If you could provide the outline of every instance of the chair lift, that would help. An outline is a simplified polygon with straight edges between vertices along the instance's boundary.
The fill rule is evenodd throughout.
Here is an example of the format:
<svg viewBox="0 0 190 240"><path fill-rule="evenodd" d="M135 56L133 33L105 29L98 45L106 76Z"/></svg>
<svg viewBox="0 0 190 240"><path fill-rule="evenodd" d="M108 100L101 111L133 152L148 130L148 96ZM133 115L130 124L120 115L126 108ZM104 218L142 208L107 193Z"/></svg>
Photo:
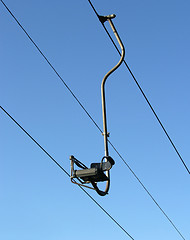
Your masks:
<svg viewBox="0 0 190 240"><path fill-rule="evenodd" d="M104 16L99 16L99 19L103 25L105 23L104 22L108 21L111 27L122 50L120 59L116 66L109 71L104 77L101 86L102 106L103 124L103 128L104 132L102 134L104 137L104 141L105 155L102 159L100 163L91 163L90 168L87 167L81 162L71 155L70 157L71 163L71 174L70 178L72 183L89 188L95 190L99 195L104 196L108 193L110 185L110 175L109 171L115 163L115 161L109 156L108 149L108 140L109 134L107 131L106 109L105 98L105 84L106 80L110 74L114 72L121 64L124 58L125 54L125 50L120 38L118 34L112 21L112 19L116 17L116 16L117 15L113 14L112 15ZM104 191L100 190L98 186L97 185L98 182L106 182L106 186ZM75 170L73 165L75 165L79 168L81 168L79 170ZM89 183L93 184L92 185L92 187L85 185ZM77 179L78 181L74 180Z"/></svg>

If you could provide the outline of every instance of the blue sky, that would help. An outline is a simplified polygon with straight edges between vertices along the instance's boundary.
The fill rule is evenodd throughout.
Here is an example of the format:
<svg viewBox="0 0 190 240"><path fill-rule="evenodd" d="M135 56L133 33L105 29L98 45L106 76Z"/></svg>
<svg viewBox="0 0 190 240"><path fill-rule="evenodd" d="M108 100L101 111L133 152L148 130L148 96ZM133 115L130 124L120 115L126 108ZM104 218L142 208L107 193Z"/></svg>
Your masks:
<svg viewBox="0 0 190 240"><path fill-rule="evenodd" d="M69 178L32 142L1 110L0 115L0 156L1 161L0 184L0 238L4 240L73 239L129 239L81 190L75 185L71 184ZM105 15L115 13L114 23L125 46L126 52L125 58L189 168L190 168L190 150L189 145L190 127L189 100L190 58L189 1L154 1L94 0L93 3L99 14ZM69 173L70 169L69 155L73 155L89 166L91 162L99 162L104 154L103 137L55 74L0 2L0 53L1 76L0 85L0 103ZM5 0L5 2L97 123L102 129L101 98L100 89L102 78L120 59L117 53L91 8L87 0L75 1L52 1L46 0L18 1ZM123 65L107 80L106 87L108 129L110 133L110 140L183 235L185 239L190 239L190 194L189 189L190 177L160 127L125 66ZM116 163L111 171L111 188L108 196L100 197L93 191L88 191L130 234L135 240L182 239L137 181L133 175L110 146L109 150ZM108 23L105 24L113 37Z"/></svg>

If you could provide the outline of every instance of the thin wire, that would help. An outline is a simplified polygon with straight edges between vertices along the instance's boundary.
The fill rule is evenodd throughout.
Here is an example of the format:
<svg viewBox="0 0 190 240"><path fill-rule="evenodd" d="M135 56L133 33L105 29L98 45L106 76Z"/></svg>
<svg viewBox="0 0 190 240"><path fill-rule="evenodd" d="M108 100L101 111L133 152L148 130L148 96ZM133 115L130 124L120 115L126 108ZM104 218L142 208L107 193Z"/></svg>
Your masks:
<svg viewBox="0 0 190 240"><path fill-rule="evenodd" d="M84 107L79 100L68 86L62 78L58 73L53 66L42 52L35 42L33 40L20 23L10 10L2 0L0 0L3 4L7 10L11 15L24 32L30 40L40 53L46 61L56 74L69 91L75 99L85 112L92 121L99 131L102 133L102 130ZM185 239L174 224L167 215L158 204L150 193L145 187L137 176L124 159L119 153L111 142L109 141L110 144L114 150L118 155L121 159L126 165L131 172L135 177L137 180L148 194L155 203L164 214L183 239L185 240ZM93 8L97 16L99 16L96 11L92 4L91 6L93 7ZM115 44L113 40L112 40L114 44ZM90 0L89 3L91 4ZM85 191L84 188L83 191ZM105 27L104 24L103 26ZM106 30L108 33L107 29Z"/></svg>
<svg viewBox="0 0 190 240"><path fill-rule="evenodd" d="M160 210L168 220L174 228L183 239L185 239L183 235L181 233L177 228L173 222L164 211L157 202L145 186L135 173L131 168L129 165L117 150L112 143L108 140L110 144L115 151L134 176L140 184L150 197ZM152 111L158 121L165 133L176 152L182 162L189 174L190 174L190 172L181 156L178 151L176 147L170 137L159 118L151 104L145 94L137 80L129 67L125 60L124 61L124 62L126 66L133 78L138 87L142 94ZM100 21L102 25L109 37L111 41L115 47L120 56L121 56L121 54L114 41L104 24ZM88 1L99 20L99 15L90 0L88 0Z"/></svg>
<svg viewBox="0 0 190 240"><path fill-rule="evenodd" d="M86 109L85 108L76 96L66 83L54 67L50 62L45 55L40 49L38 46L27 32L17 19L11 11L7 6L2 0L0 0L4 6L7 10L17 23L19 26L24 32L29 39L39 52L45 60L55 73L65 86L71 94L82 108L88 116L96 126L99 130L101 132L102 132L98 125L97 124Z"/></svg>
<svg viewBox="0 0 190 240"><path fill-rule="evenodd" d="M19 127L36 145L54 162L70 179L70 176L68 172L50 155L33 137L13 118L2 106L0 106L1 110ZM135 239L118 223L103 207L88 193L85 189L78 185L83 192L101 209L118 227L129 237L133 240Z"/></svg>
<svg viewBox="0 0 190 240"><path fill-rule="evenodd" d="M139 178L127 163L123 157L121 155L110 141L109 142L112 147L122 160L124 163L128 168L140 184L147 193L149 196L160 210L171 224L178 233L182 238L183 239L185 240L184 236L182 234L178 229L173 222L164 211L160 206L158 203L148 190L145 186L141 181Z"/></svg>
<svg viewBox="0 0 190 240"><path fill-rule="evenodd" d="M0 107L3 111L17 126L32 140L46 155L60 168L62 169L60 170L63 170L66 175L70 177L69 173L51 156L36 140L18 123L5 109L1 106Z"/></svg>
<svg viewBox="0 0 190 240"><path fill-rule="evenodd" d="M164 132L168 139L178 156L184 166L189 174L190 174L190 171L187 166L185 162L177 149L177 148L169 135L161 121L158 116L150 102L141 87L131 70L126 61L124 59L124 63L130 73L132 77L139 89L141 93L145 99L150 108L157 120ZM103 27L110 39L120 56L121 56L121 54L113 39L109 33L107 29L104 24L100 21ZM96 10L91 1L89 0L88 1L92 8L99 20L99 15Z"/></svg>

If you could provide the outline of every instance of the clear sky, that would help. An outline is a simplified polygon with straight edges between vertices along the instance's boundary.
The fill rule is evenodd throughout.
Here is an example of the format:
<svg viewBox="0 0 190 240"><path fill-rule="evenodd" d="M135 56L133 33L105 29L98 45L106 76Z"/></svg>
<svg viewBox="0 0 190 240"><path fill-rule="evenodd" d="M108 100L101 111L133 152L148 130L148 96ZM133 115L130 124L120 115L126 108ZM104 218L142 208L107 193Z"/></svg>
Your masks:
<svg viewBox="0 0 190 240"><path fill-rule="evenodd" d="M110 239L130 239L73 183L0 109L0 240L17 240ZM117 17L113 20L126 49L126 60L178 149L190 169L190 129L189 125L190 119L189 107L190 97L190 46L190 2L186 0L150 0L140 1L116 0L92 1L99 14L105 15L114 13ZM0 2L0 103L69 173L70 169L69 155L73 155L89 166L91 162L99 162L104 155L103 137L63 84L58 78ZM97 123L102 129L101 96L100 89L102 78L119 61L119 56L98 20L87 0L73 1L27 0L4 0L8 6ZM186 239L190 239L190 177L172 147L126 68L123 64L107 81L106 88L108 127L110 134L110 140ZM111 187L108 195L102 198L92 190L88 191L126 230L136 240L175 240L182 239L173 227L112 148L108 150L116 163L111 172ZM112 36L109 25L105 23Z"/></svg>

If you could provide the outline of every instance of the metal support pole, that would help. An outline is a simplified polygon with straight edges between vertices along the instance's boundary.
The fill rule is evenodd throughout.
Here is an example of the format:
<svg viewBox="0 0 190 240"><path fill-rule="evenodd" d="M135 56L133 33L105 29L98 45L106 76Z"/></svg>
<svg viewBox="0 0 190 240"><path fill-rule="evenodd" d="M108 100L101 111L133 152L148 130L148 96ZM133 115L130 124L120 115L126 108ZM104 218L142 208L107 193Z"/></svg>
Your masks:
<svg viewBox="0 0 190 240"><path fill-rule="evenodd" d="M111 69L104 77L101 86L102 104L103 126L104 133L103 131L104 138L105 154L106 157L109 156L108 147L108 141L109 133L107 131L107 126L106 109L105 92L105 83L110 74L114 72L121 64L124 58L125 54L125 50L121 40L119 36L111 19L111 18L115 17L115 15L111 15L106 17L117 39L122 51L120 60L119 61L116 66Z"/></svg>
<svg viewBox="0 0 190 240"><path fill-rule="evenodd" d="M124 45L123 44L119 36L111 19L116 17L115 16L113 13L113 15L105 16L99 16L99 18L102 23L102 24L106 21L108 21L112 29L119 44L121 48L121 57L119 61L116 65L116 66L111 69L104 77L102 81L101 87L102 105L103 124L103 133L102 133L104 137L105 157L109 156L108 147L108 140L109 134L107 131L107 125L106 110L105 91L105 83L110 74L114 72L121 64L124 59L125 53ZM110 183L110 181L108 181L106 186L105 193L106 194L107 194L109 189ZM106 175L109 179L110 177L109 171L106 171ZM105 158L105 162L106 161L108 160Z"/></svg>

